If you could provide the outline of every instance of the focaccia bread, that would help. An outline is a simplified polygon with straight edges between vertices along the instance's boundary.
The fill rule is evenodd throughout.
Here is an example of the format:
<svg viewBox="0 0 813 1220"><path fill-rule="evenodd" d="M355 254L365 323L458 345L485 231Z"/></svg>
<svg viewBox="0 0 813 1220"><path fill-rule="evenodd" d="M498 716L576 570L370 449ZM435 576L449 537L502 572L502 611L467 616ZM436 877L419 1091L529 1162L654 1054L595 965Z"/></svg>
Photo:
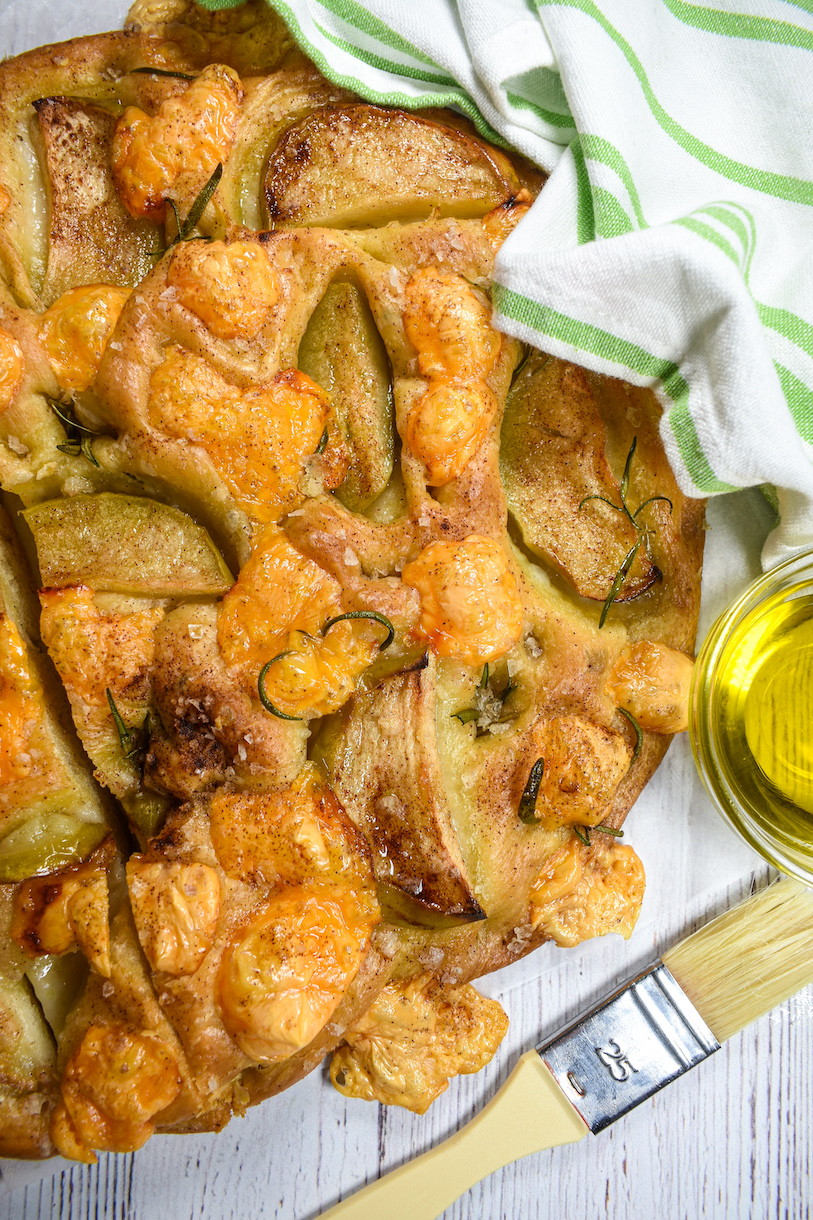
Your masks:
<svg viewBox="0 0 813 1220"><path fill-rule="evenodd" d="M441 111L413 114L368 104L323 79L260 0L214 15L185 0L136 3L125 30L34 51L0 66L0 475L7 502L0 612L1 1149L6 1155L76 1157L140 1147L153 1131L215 1130L249 1105L292 1084L334 1051L331 1077L343 1093L424 1110L455 1073L477 1071L495 1052L508 1018L470 982L552 939L565 947L610 931L630 935L643 897L643 867L619 828L684 720L699 599L703 507L680 494L661 448L655 396L524 347L492 327L489 294L495 254L543 186L535 169L484 142L459 116Z"/></svg>

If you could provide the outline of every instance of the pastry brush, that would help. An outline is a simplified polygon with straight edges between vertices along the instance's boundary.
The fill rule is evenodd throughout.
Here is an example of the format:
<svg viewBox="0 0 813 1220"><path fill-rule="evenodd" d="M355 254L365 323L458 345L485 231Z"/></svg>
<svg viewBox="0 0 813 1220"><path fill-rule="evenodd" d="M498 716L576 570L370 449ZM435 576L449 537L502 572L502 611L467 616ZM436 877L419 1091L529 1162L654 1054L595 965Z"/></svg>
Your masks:
<svg viewBox="0 0 813 1220"><path fill-rule="evenodd" d="M683 940L651 967L584 1016L521 1057L501 1089L476 1118L444 1142L324 1212L322 1220L434 1220L465 1191L497 1169L530 1153L573 1142L603 1129L720 1048L721 1043L813 981L813 890L787 878L768 887Z"/></svg>

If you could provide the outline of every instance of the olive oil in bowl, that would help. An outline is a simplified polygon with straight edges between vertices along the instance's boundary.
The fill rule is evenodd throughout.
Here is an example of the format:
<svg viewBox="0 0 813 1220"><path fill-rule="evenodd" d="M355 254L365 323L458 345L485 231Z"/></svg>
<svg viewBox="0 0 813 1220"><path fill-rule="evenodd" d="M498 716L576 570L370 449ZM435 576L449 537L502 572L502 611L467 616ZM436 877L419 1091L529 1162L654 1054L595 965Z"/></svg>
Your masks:
<svg viewBox="0 0 813 1220"><path fill-rule="evenodd" d="M779 869L813 885L813 554L809 553L790 559L755 582L713 626L697 659L691 698L690 735L697 766L719 810L748 843Z"/></svg>

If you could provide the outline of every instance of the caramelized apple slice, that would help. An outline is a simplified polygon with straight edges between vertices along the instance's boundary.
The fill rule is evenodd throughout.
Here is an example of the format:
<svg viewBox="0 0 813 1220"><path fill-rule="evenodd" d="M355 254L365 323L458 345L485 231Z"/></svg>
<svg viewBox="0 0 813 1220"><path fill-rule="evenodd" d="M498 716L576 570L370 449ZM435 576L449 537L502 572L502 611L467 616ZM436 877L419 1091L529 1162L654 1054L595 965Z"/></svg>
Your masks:
<svg viewBox="0 0 813 1220"><path fill-rule="evenodd" d="M48 1111L53 1102L56 1085L55 1049L53 1039L28 981L21 973L10 975L3 971L0 975L0 1020L4 1036L0 1044L0 1156L32 1158L46 1157L54 1151L48 1133Z"/></svg>
<svg viewBox="0 0 813 1220"><path fill-rule="evenodd" d="M364 511L387 486L393 467L393 413L390 397L390 374L386 351L364 296L349 282L333 281L312 316L299 348L299 367L329 393L350 449L351 461L349 473L335 493L351 511Z"/></svg>
<svg viewBox="0 0 813 1220"><path fill-rule="evenodd" d="M152 500L109 493L46 502L29 509L23 514L35 537L43 586L51 589L82 584L99 591L159 597L175 596L220 595L234 582L218 550L205 530L180 510Z"/></svg>
<svg viewBox="0 0 813 1220"><path fill-rule="evenodd" d="M378 884L404 892L414 901L415 922L424 923L421 913L424 909L430 921L439 914L469 921L486 918L472 888L446 798L435 733L434 667L431 662L424 670L390 676L373 689L356 694L348 706L341 727L325 735L324 757L337 798L370 842ZM403 917L406 905L398 912Z"/></svg>
<svg viewBox="0 0 813 1220"><path fill-rule="evenodd" d="M154 263L149 253L161 245L155 224L131 218L119 201L110 170L110 143L116 120L112 113L90 103L64 97L50 97L34 102L44 153L46 187L50 198L50 234L47 272L42 294L44 303L48 305L68 289L78 285L102 282L133 286L145 276Z"/></svg>
<svg viewBox="0 0 813 1220"><path fill-rule="evenodd" d="M0 511L0 839L0 880L9 881L82 858L99 843L107 828L104 808L84 766L78 745L65 733L60 719L65 699L31 642L36 632L36 608L28 590L23 558L6 515Z"/></svg>
<svg viewBox="0 0 813 1220"><path fill-rule="evenodd" d="M509 396L501 434L501 472L509 509L519 524L525 544L559 571L582 597L605 601L626 558L643 536L623 510L621 488L606 458L607 432L592 389L583 371L575 366L534 352ZM627 601L640 595L659 578L659 572L641 545L613 601ZM632 513L640 506L630 491Z"/></svg>
<svg viewBox="0 0 813 1220"><path fill-rule="evenodd" d="M288 129L269 159L265 180L265 193L270 221L279 227L306 226L354 227L387 224L395 220L426 218L434 211L460 217L483 216L520 188L516 175L506 157L464 132L417 115L361 104L323 109Z"/></svg>

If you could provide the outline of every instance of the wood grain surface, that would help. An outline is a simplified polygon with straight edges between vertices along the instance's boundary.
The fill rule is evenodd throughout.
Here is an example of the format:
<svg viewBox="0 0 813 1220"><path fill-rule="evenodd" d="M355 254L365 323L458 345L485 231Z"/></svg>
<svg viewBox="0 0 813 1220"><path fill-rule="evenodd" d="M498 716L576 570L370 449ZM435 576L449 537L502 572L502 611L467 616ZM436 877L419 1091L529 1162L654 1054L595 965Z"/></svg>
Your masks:
<svg viewBox="0 0 813 1220"><path fill-rule="evenodd" d="M598 1136L517 1162L478 1185L444 1213L444 1220L555 1220L675 1220L809 1217L813 1199L813 1125L810 1114L813 1091L813 989L807 990L736 1038L703 1065ZM74 1220L221 1217L226 1220L250 1217L309 1220L340 1196L430 1146L483 1103L509 1067L505 1056L499 1070L455 1082L424 1118L358 1103L345 1106L325 1081L312 1077L215 1137L156 1137L138 1154L102 1156L98 1168L77 1166L51 1180L24 1188L0 1201L1 1220ZM512 1026L538 1027L540 1003L555 1001L542 979L538 990L526 985L511 994ZM217 1140L233 1145L227 1157Z"/></svg>

